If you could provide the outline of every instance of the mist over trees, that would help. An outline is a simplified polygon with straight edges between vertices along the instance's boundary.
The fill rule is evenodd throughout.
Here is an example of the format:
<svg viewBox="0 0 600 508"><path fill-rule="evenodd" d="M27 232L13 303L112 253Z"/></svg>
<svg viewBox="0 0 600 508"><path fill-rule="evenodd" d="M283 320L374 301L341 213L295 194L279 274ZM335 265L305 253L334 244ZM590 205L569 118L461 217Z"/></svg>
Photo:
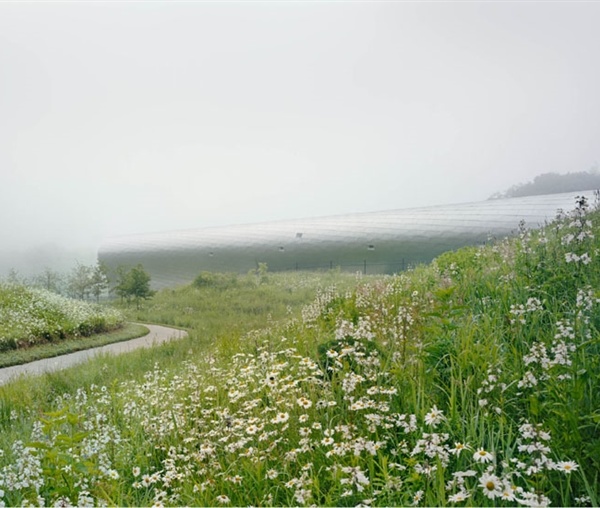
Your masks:
<svg viewBox="0 0 600 508"><path fill-rule="evenodd" d="M64 274L70 271L77 261L86 264L94 264L97 258L97 250L94 246L90 248L49 243L42 243L37 245L20 247L17 245L3 244L0 249L0 278L6 277L12 269L22 277L30 278L40 275L40 271L47 267L51 270Z"/></svg>
<svg viewBox="0 0 600 508"><path fill-rule="evenodd" d="M551 172L541 174L535 177L531 182L518 184L514 185L505 191L493 194L489 199L497 199L537 195L561 193L574 191L593 190L600 189L600 172L597 165L588 171L574 172L562 174Z"/></svg>
<svg viewBox="0 0 600 508"><path fill-rule="evenodd" d="M101 294L109 288L109 280L108 269L102 262L98 262L93 266L84 265L79 263L72 270L68 278L67 288L69 296L82 300L88 300L91 294L98 302Z"/></svg>
<svg viewBox="0 0 600 508"><path fill-rule="evenodd" d="M26 286L42 288L61 295L82 300L94 299L98 302L103 294L108 294L110 279L108 268L102 263L98 262L94 265L86 265L78 262L69 272L59 272L45 266L42 272L28 277L20 274L17 270L11 269L4 280L7 282Z"/></svg>
<svg viewBox="0 0 600 508"><path fill-rule="evenodd" d="M139 309L141 301L151 298L156 292L149 287L151 278L141 264L131 268L122 265L111 271L104 263L97 261L95 265L86 265L78 262L69 272L62 273L45 266L42 272L28 277L21 275L16 269L10 269L6 277L0 277L0 282L6 282L19 285L42 288L61 295L81 300L94 300L98 303L102 297L110 298L111 293L119 296L121 300L129 302L134 301Z"/></svg>
<svg viewBox="0 0 600 508"><path fill-rule="evenodd" d="M109 279L107 267L99 262L94 265L87 265L77 262L75 266L67 273L57 271L45 266L42 272L28 277L20 275L18 271L11 269L5 280L12 283L28 286L42 288L60 295L82 300L89 300L93 297L96 301L100 301L100 296L108 290L109 286Z"/></svg>

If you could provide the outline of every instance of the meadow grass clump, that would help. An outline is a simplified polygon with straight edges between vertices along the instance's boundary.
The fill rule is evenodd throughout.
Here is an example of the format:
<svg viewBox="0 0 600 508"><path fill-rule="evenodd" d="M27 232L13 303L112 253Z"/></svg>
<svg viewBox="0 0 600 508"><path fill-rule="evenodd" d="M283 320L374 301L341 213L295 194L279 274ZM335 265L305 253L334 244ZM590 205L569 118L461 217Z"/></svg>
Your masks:
<svg viewBox="0 0 600 508"><path fill-rule="evenodd" d="M0 283L0 351L30 347L34 345L82 336L87 336L116 329L124 324L123 315L115 309L66 298L43 289L28 287L16 284Z"/></svg>
<svg viewBox="0 0 600 508"><path fill-rule="evenodd" d="M538 233L522 226L520 237L442 255L434 263L397 276L360 278L321 285L312 301L298 309L314 289L315 276L261 274L260 278L236 280L218 276L174 291L163 291L135 315L190 327L190 338L152 351L155 363L131 368L111 383L65 383L59 394L33 410L20 407L5 391L12 407L0 410L0 427L10 430L10 438L0 439L0 499L7 504L225 505L428 506L598 505L600 462L600 374L598 213L580 201L576 209Z"/></svg>

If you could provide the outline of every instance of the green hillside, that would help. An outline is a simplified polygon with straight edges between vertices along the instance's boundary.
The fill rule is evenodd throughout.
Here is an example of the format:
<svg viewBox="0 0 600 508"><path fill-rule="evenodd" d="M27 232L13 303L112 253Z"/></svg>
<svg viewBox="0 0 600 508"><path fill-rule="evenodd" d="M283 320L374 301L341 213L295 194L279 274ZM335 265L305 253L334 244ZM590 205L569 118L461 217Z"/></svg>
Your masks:
<svg viewBox="0 0 600 508"><path fill-rule="evenodd" d="M430 265L394 277L345 277L340 274L265 274L245 277L204 275L188 287L163 291L130 317L187 327L189 339L119 358L104 358L81 369L0 388L0 498L7 506L28 503L63 504L238 506L320 505L325 506L430 506L599 505L600 417L599 215L581 199L574 210L540 232L521 225L519 237L443 255Z"/></svg>

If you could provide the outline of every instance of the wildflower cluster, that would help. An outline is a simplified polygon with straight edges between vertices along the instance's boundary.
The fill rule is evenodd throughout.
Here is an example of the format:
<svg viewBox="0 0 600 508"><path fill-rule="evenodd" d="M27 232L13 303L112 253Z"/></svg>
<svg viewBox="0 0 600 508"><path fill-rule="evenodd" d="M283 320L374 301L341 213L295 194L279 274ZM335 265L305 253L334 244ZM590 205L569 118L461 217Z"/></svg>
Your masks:
<svg viewBox="0 0 600 508"><path fill-rule="evenodd" d="M565 259L566 263L570 263L587 265L592 262L592 257L594 254L588 251L589 243L594 237L592 230L593 225L591 220L587 217L590 211L590 206L586 198L582 196L576 198L576 207L572 210L568 212L558 211L556 227L562 232L561 244L571 249L565 253Z"/></svg>
<svg viewBox="0 0 600 508"><path fill-rule="evenodd" d="M487 368L486 375L476 393L480 397L478 400L478 407L486 409L486 416L488 410L492 410L497 414L501 414L504 394L508 387L506 383L501 381L502 375L502 371L500 367L496 365Z"/></svg>
<svg viewBox="0 0 600 508"><path fill-rule="evenodd" d="M534 313L543 309L542 302L538 298L532 297L527 300L525 305L521 304L517 305L514 304L510 306L510 313L513 317L512 316L510 320L511 324L515 324L517 321L522 324L526 324L526 318L525 316L529 313Z"/></svg>
<svg viewBox="0 0 600 508"><path fill-rule="evenodd" d="M29 345L49 340L56 340L74 336L87 335L113 329L123 324L124 318L121 313L111 308L103 307L80 301L69 299L43 289L33 288L12 284L0 283L0 351Z"/></svg>
<svg viewBox="0 0 600 508"><path fill-rule="evenodd" d="M551 451L548 445L550 438L550 434L542 429L540 425L535 426L529 423L525 423L519 427L520 436L517 441L518 457L512 457L508 460L501 461L492 453L482 448L475 451L469 469L454 472L451 479L446 483L446 490L452 492L448 497L448 503L458 503L479 495L491 500L504 501L514 505L516 503L526 506L547 506L551 503L549 498L535 489L527 479L532 478L545 472L558 471L567 474L578 469L578 465L572 461L566 461L554 462L549 456Z"/></svg>
<svg viewBox="0 0 600 508"><path fill-rule="evenodd" d="M117 451L122 440L120 432L109 422L105 412L106 405L110 404L105 388L94 392L93 405L88 405L88 396L80 390L74 398L67 396L60 402L63 406L60 410L46 415L43 419L35 423L29 442L15 441L8 455L14 459L0 470L0 491L14 496L8 498L9 504L37 505L42 506L48 503L57 506L93 506L97 503L91 493L101 487L105 489L119 481L120 475L113 465L113 460L120 455ZM4 501L0 494L0 504Z"/></svg>

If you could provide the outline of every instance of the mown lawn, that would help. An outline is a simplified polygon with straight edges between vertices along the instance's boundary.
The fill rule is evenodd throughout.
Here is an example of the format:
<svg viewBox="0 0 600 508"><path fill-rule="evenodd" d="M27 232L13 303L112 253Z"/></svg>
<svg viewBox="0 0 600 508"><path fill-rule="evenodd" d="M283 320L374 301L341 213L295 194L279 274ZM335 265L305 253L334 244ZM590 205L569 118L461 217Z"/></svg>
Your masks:
<svg viewBox="0 0 600 508"><path fill-rule="evenodd" d="M119 328L110 332L102 333L98 333L93 335L36 344L28 347L7 350L0 353L0 368L16 365L19 365L46 358L50 358L84 350L124 341L143 336L148 333L148 329L142 325L130 323L126 323Z"/></svg>

